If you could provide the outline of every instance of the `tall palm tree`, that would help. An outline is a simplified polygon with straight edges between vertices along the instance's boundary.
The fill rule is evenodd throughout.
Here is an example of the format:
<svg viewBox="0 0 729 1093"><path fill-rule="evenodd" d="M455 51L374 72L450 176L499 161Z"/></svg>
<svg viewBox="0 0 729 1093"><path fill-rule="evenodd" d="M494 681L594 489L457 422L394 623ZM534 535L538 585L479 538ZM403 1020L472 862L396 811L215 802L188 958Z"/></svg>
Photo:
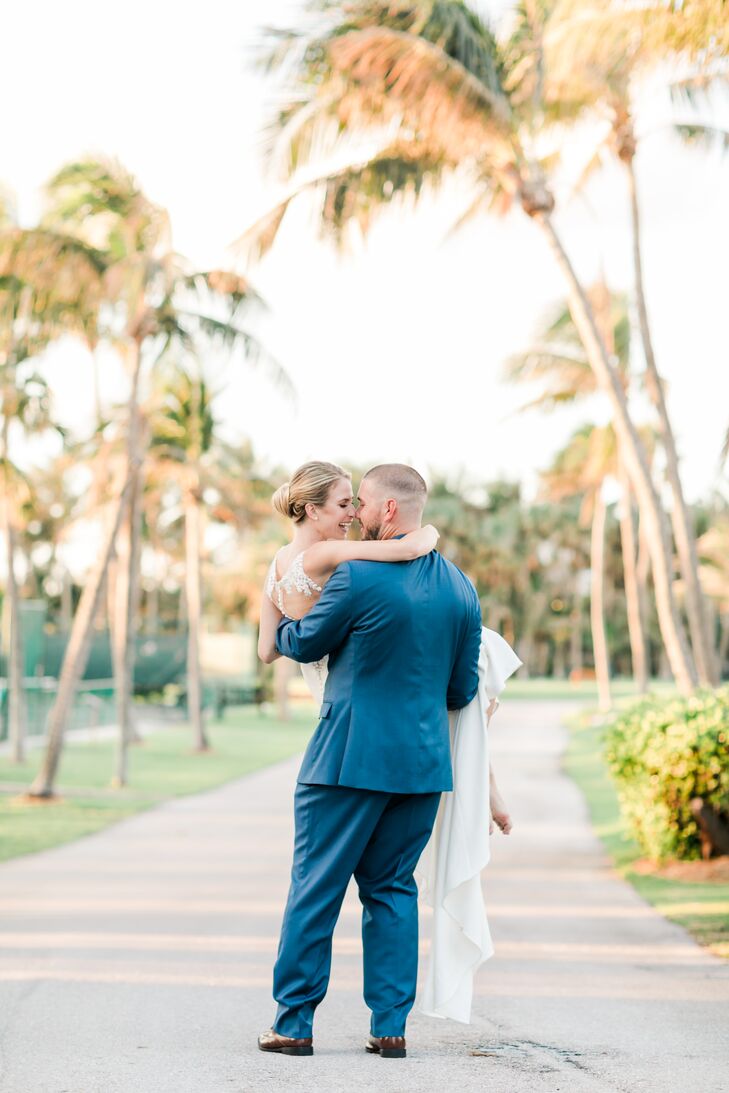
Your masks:
<svg viewBox="0 0 729 1093"><path fill-rule="evenodd" d="M707 590L718 610L721 634L718 657L720 678L729 655L729 514L725 509L716 513L711 527L699 538L698 545L702 567L702 572Z"/></svg>
<svg viewBox="0 0 729 1093"><path fill-rule="evenodd" d="M561 102L557 111L547 101L544 39L552 13L550 4L519 4L509 38L501 43L464 0L358 0L316 0L307 7L319 20L312 33L277 33L267 62L272 66L284 60L294 85L288 102L272 122L276 159L283 160L291 181L285 197L244 238L259 253L272 244L291 201L301 192L317 187L323 195L320 217L329 230L340 233L350 221L366 230L379 209L395 198L408 196L417 201L427 181L434 185L456 170L472 184L473 198L469 216L486 209L504 212L516 203L541 231L566 281L569 307L593 372L609 399L627 467L639 501L651 549L657 609L666 650L679 688L688 694L697 680L673 591L670 543L666 518L650 473L648 453L632 420L621 378L601 335L593 308L552 220L555 203L539 143L546 115L568 118L584 109L584 103ZM342 133L363 138L357 152L350 147L347 166L322 163L322 147L343 154L335 138ZM312 171L318 156L319 174Z"/></svg>
<svg viewBox="0 0 729 1093"><path fill-rule="evenodd" d="M605 577L605 533L607 510L604 494L604 484L607 477L616 475L618 467L618 446L616 434L612 427L586 426L575 432L566 446L556 455L550 468L542 474L543 487L547 496L554 501L578 494L582 495L581 523L591 525L591 584L590 607L593 648L600 710L605 711L611 708L609 653L605 625L604 595Z"/></svg>
<svg viewBox="0 0 729 1093"><path fill-rule="evenodd" d="M221 438L213 404L220 391L213 390L198 362L192 359L184 364L172 357L156 372L149 398L143 407L151 433L147 479L154 494L167 496L166 525L170 528L172 515L178 510L183 524L185 568L185 599L188 633L187 678L188 710L193 726L194 743L196 751L208 751L210 746L203 715L200 646L205 523L209 520L232 527L237 531L248 529L270 513L270 483L266 483L264 504L259 496L258 481L249 447L233 451Z"/></svg>
<svg viewBox="0 0 729 1093"><path fill-rule="evenodd" d="M727 13L720 14L716 2L693 2L677 21L676 12L656 4L647 25L645 11L630 9L619 11L611 0L561 0L555 6L555 15L545 36L545 53L550 71L549 94L556 104L565 100L582 101L610 120L605 145L625 169L631 213L633 270L638 321L646 365L646 387L657 414L659 430L666 457L666 470L673 497L672 523L684 585L686 610L699 679L704 685L717 683L713 638L699 577L695 527L682 487L677 446L666 403L664 384L658 370L646 300L641 243L641 219L635 163L638 147L634 101L636 85L648 66L664 62L669 55L688 57L703 52L702 80L711 79L710 53L725 62ZM696 125L679 127L686 136L695 139L701 127ZM724 51L716 40L716 32L723 32Z"/></svg>
<svg viewBox="0 0 729 1093"><path fill-rule="evenodd" d="M19 596L15 570L19 493L27 493L28 486L11 457L11 442L14 431L37 432L53 427L48 386L32 363L56 336L80 329L98 307L103 260L97 251L61 233L37 229L21 229L14 223L8 203L0 211L0 457L3 493L2 521L7 557L7 594L10 630L8 712L13 757L18 763L23 760L25 728L22 675L22 643L20 629Z"/></svg>
<svg viewBox="0 0 729 1093"><path fill-rule="evenodd" d="M594 373L589 365L577 330L566 306L560 304L528 350L509 358L505 374L510 381L540 383L541 391L521 409L539 408L549 410L596 395L598 387ZM645 615L637 562L638 558L633 509L633 489L621 458L615 471L622 491L619 515L625 589L633 671L639 693L646 693L648 686L648 652ZM604 338L619 369L627 392L629 384L630 347L630 324L625 297L609 293L604 283L597 283L589 292ZM646 435L646 445L650 451L650 442Z"/></svg>
<svg viewBox="0 0 729 1093"><path fill-rule="evenodd" d="M204 378L178 364L157 373L149 401L145 407L151 430L150 456L154 477L163 482L167 490L173 485L179 494L184 526L186 607L188 628L187 683L188 712L192 722L196 751L208 751L210 746L204 720L200 658L200 639L202 604L202 587L201 572L205 516L205 473L214 449L216 423L212 409L212 394Z"/></svg>
<svg viewBox="0 0 729 1093"><path fill-rule="evenodd" d="M72 617L73 591L72 575L64 558L64 543L73 530L79 489L72 489L72 472L77 465L77 447L65 437L64 449L41 467L34 467L30 477L30 493L23 511L18 542L28 560L34 597L46 597L51 608L58 606L58 620L62 631L69 631Z"/></svg>
<svg viewBox="0 0 729 1093"><path fill-rule="evenodd" d="M139 476L147 443L139 410L140 392L145 364L151 366L172 345L184 350L221 347L236 353L249 364L264 363L279 382L286 382L281 369L265 353L254 335L240 324L242 317L261 302L246 279L224 270L198 271L172 250L168 213L150 201L132 175L117 161L90 159L65 165L49 183L47 223L60 226L99 247L109 260L105 281L111 312L121 325L121 335L114 339L127 367L129 378L126 442L128 474L132 474L124 533L117 545L117 608L113 639L119 727L115 784L126 785L128 778L128 746L132 737L132 705L135 619L138 605L141 504Z"/></svg>

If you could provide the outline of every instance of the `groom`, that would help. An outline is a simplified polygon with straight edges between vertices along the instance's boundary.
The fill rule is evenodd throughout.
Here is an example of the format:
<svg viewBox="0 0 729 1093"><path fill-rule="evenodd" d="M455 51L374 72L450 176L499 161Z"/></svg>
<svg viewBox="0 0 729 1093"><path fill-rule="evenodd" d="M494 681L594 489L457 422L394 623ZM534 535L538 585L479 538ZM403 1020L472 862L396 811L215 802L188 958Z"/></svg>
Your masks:
<svg viewBox="0 0 729 1093"><path fill-rule="evenodd" d="M314 1011L325 995L329 979L333 932L349 880L354 874L363 906L364 996L372 1015L367 1050L385 1057L405 1057L405 1022L415 999L418 955L417 889L412 873L432 831L441 792L452 789L448 709L465 707L477 693L481 621L479 602L472 583L436 551L407 563L348 562L337 567L317 603L299 622L283 618L276 633L279 653L303 663L329 656L329 672L318 726L305 753L295 792L295 844L291 884L274 972L274 997L279 1004L273 1029L258 1038L261 1050L311 1056ZM388 464L372 468L361 481L357 513L364 539L389 539L419 528L428 490L419 472L402 464Z"/></svg>

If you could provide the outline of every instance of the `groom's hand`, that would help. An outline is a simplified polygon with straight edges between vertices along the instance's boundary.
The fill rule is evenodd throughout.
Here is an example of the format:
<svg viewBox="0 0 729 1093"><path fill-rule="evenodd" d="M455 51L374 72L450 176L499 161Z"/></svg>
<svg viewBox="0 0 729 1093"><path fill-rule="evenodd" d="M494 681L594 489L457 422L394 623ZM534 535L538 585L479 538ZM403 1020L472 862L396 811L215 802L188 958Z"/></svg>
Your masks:
<svg viewBox="0 0 729 1093"><path fill-rule="evenodd" d="M276 647L281 654L300 663L305 663L319 660L339 647L349 631L352 618L352 604L350 562L339 565L326 584L318 601L308 613L298 620L283 618L276 629Z"/></svg>

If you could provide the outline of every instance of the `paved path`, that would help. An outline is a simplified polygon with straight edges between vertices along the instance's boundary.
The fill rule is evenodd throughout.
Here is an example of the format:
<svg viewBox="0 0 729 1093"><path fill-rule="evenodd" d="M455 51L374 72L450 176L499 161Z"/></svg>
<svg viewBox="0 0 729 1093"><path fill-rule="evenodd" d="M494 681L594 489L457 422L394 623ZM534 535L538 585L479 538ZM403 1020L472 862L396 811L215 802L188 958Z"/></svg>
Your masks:
<svg viewBox="0 0 729 1093"><path fill-rule="evenodd" d="M329 996L318 1012L316 1055L308 1060L266 1056L255 1050L255 1035L271 1021L270 976L287 881L291 844L291 794L297 764L290 761L207 794L176 801L68 846L0 866L0 1093L216 1093L270 1090L404 1093L445 1089L507 1093L636 1093L716 1093L729 1088L729 965L701 951L680 928L663 920L612 874L588 825L583 798L558 767L564 739L558 704L507 702L494 722L495 761L517 820L514 834L494 837L494 860L486 874L486 890L497 954L478 974L474 1024L467 1026L415 1016L409 1022L410 1056L402 1062L366 1056L361 1047L368 1023L361 992L358 902L350 891L335 938L334 974Z"/></svg>

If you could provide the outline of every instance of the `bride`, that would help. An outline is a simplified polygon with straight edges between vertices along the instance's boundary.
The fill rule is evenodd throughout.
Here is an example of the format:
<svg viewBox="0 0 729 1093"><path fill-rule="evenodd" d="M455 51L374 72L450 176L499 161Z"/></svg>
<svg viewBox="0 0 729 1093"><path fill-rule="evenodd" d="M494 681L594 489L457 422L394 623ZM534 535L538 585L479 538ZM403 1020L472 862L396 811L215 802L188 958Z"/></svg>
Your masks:
<svg viewBox="0 0 729 1093"><path fill-rule="evenodd" d="M454 791L444 795L431 842L425 851L418 871L423 896L435 908L433 950L421 1009L431 1014L469 1021L473 972L493 951L480 890L480 869L489 859L487 835L497 826L505 835L512 831L511 819L496 782L488 755L487 726L507 677L521 664L510 648L497 633L484 628L479 666L479 693L468 708L451 715ZM262 600L258 655L267 664L280 657L274 641L281 617L300 619L311 610L337 566L345 561L409 562L434 550L439 534L431 524L396 539L348 541L346 536L356 515L350 473L335 464L317 461L304 464L272 497L273 508L293 522L293 540L277 552L267 573ZM327 658L300 667L315 701L321 703L327 674ZM462 847L462 827L453 821L453 811L472 815L472 846Z"/></svg>

